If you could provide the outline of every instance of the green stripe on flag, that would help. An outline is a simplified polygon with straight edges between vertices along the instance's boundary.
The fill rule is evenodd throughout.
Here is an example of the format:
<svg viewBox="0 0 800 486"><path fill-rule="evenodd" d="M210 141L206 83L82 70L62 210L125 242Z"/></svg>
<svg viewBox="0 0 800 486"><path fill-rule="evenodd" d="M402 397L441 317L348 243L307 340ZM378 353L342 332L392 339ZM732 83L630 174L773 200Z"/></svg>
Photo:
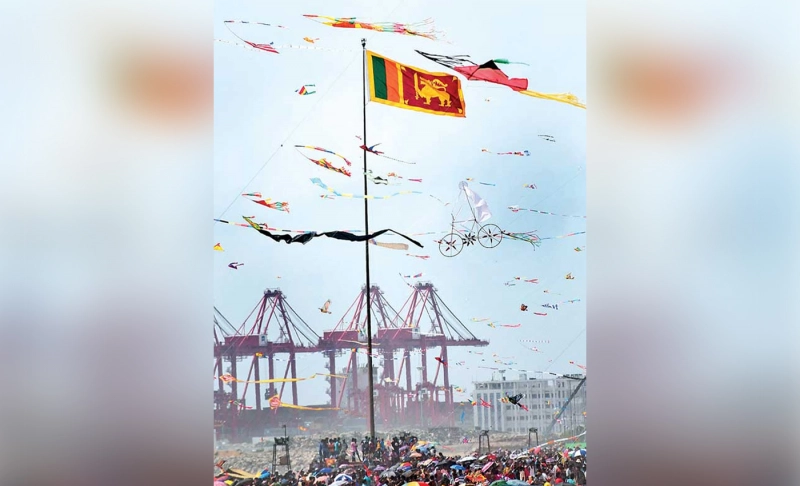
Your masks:
<svg viewBox="0 0 800 486"><path fill-rule="evenodd" d="M388 94L386 78L386 68L384 59L376 56L372 56L373 82L375 97L379 99L388 100Z"/></svg>

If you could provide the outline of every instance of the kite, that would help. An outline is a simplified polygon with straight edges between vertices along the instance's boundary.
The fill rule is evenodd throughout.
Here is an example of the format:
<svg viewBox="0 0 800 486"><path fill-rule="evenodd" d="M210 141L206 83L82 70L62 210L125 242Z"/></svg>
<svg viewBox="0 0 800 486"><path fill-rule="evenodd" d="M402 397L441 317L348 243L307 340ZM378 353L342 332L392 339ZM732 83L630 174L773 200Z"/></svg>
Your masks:
<svg viewBox="0 0 800 486"><path fill-rule="evenodd" d="M524 241L531 244L535 250L539 246L541 245L540 239L535 233L535 231L524 233L512 233L504 231L503 230L502 234L507 237L515 240Z"/></svg>
<svg viewBox="0 0 800 486"><path fill-rule="evenodd" d="M309 43L314 44L315 42L321 39L317 38L304 37L303 40Z"/></svg>
<svg viewBox="0 0 800 486"><path fill-rule="evenodd" d="M389 180L385 178L379 176L375 176L372 171L373 170L368 170L365 174L369 180L370 179L373 183L380 185L389 185Z"/></svg>
<svg viewBox="0 0 800 486"><path fill-rule="evenodd" d="M521 324L519 323L515 324L505 324L501 325L501 327L510 328L517 328L521 327Z"/></svg>
<svg viewBox="0 0 800 486"><path fill-rule="evenodd" d="M468 353L473 354L479 355L483 355L485 353L481 352L480 352L468 350Z"/></svg>
<svg viewBox="0 0 800 486"><path fill-rule="evenodd" d="M299 410L320 411L335 410L339 410L339 408L327 407L310 407L290 404L282 402L279 395L276 395L269 399L268 402L271 409L275 410L281 407L295 409Z"/></svg>
<svg viewBox="0 0 800 486"><path fill-rule="evenodd" d="M331 300L327 300L319 310L323 313L329 314L333 314L329 311L330 303L331 305Z"/></svg>
<svg viewBox="0 0 800 486"><path fill-rule="evenodd" d="M232 262L228 264L228 268L229 267L233 269L238 269L238 267L244 265L243 263L236 262Z"/></svg>
<svg viewBox="0 0 800 486"><path fill-rule="evenodd" d="M576 366L585 371L586 371L587 367L584 365L582 365L578 364L573 361L569 361L569 364L575 365Z"/></svg>
<svg viewBox="0 0 800 486"><path fill-rule="evenodd" d="M297 230L274 228L269 226L265 223L256 223L251 221L250 223L238 223L220 219L214 219L214 221L227 224L249 228L255 225L262 229L273 231L279 231L283 232L292 233L303 234L313 232L309 230ZM339 230L353 233L363 233L363 230L353 229L346 230ZM252 220L255 216L250 216L249 219Z"/></svg>
<svg viewBox="0 0 800 486"><path fill-rule="evenodd" d="M403 191L389 195L385 196L363 195L355 195L351 193L340 193L332 188L323 183L319 178L311 178L311 182L319 186L337 196L349 198L370 199L379 200L388 199L395 196L410 194L422 194L422 192L416 191Z"/></svg>
<svg viewBox="0 0 800 486"><path fill-rule="evenodd" d="M390 243L378 242L373 239L368 241L372 244L381 247L394 250L401 250L405 251L409 249L408 245L403 243Z"/></svg>
<svg viewBox="0 0 800 486"><path fill-rule="evenodd" d="M300 152L302 155L310 161L322 167L345 175L349 178L351 175L350 171L344 167L335 167L328 161L324 158L318 159L314 159L305 155ZM304 148L332 154L340 158L345 162L347 166L351 166L353 164L343 156L329 150L319 147L300 145L295 145L296 149Z"/></svg>
<svg viewBox="0 0 800 486"><path fill-rule="evenodd" d="M574 278L571 273L568 273L565 277L565 279L570 280L574 280Z"/></svg>
<svg viewBox="0 0 800 486"><path fill-rule="evenodd" d="M527 184L522 187L532 189L537 189L537 186L534 184Z"/></svg>
<svg viewBox="0 0 800 486"><path fill-rule="evenodd" d="M497 185L493 183L479 182L477 183L479 184L489 186L495 186ZM474 179L472 178L466 178L466 181L473 182L474 182Z"/></svg>
<svg viewBox="0 0 800 486"><path fill-rule="evenodd" d="M587 217L584 215L568 215L552 213L550 212L533 209L520 208L519 206L508 206L508 209L515 213L521 211L525 211L534 212L539 214L566 217L581 218L585 219ZM570 235L564 235L567 236L572 236ZM573 234L578 234L577 232Z"/></svg>
<svg viewBox="0 0 800 486"><path fill-rule="evenodd" d="M423 273L418 273L418 274L411 276L413 275L405 275L399 274L404 278L421 278L423 275Z"/></svg>
<svg viewBox="0 0 800 486"><path fill-rule="evenodd" d="M538 284L538 279L523 279L520 277L514 277L515 280L523 280L524 282Z"/></svg>
<svg viewBox="0 0 800 486"><path fill-rule="evenodd" d="M493 406L487 402L483 399L481 397L480 402L481 406L485 407L490 408ZM496 368L492 368L490 369L494 369Z"/></svg>
<svg viewBox="0 0 800 486"><path fill-rule="evenodd" d="M505 399L509 402L525 410L525 411L529 411L528 407L527 407L519 401L523 398L523 394L518 394L514 396L510 396L506 393Z"/></svg>
<svg viewBox="0 0 800 486"><path fill-rule="evenodd" d="M541 307L549 308L551 309L558 310L558 304L553 304L545 303L547 304L542 304Z"/></svg>
<svg viewBox="0 0 800 486"><path fill-rule="evenodd" d="M228 24L238 23L241 24L251 24L271 27L275 27L285 29L286 27L279 25L273 25L265 23L233 20L224 21L229 32L237 38L251 47L257 49L270 53L279 54L272 41L268 44L260 44L245 40L234 32L233 31Z"/></svg>
<svg viewBox="0 0 800 486"><path fill-rule="evenodd" d="M472 322L481 322L490 321L490 319L488 318L471 318Z"/></svg>
<svg viewBox="0 0 800 486"><path fill-rule="evenodd" d="M263 199L262 194L257 192L255 193L246 193L241 196L247 197L251 197L251 201L264 206L268 208L274 209L280 211L290 212L288 202L272 202L272 198Z"/></svg>
<svg viewBox="0 0 800 486"><path fill-rule="evenodd" d="M447 366L447 362L442 358L437 356L436 358L435 356L435 360L442 364L443 366Z"/></svg>
<svg viewBox="0 0 800 486"><path fill-rule="evenodd" d="M574 95L569 93L548 94L528 90L528 80L524 78L509 78L496 64L513 64L505 59L495 59L479 65L468 59L469 55L447 56L426 53L416 50L418 54L436 63L454 70L469 80L483 81L508 87L521 94L542 99L547 99L569 104L584 109L587 107ZM512 63L516 65L525 63Z"/></svg>
<svg viewBox="0 0 800 486"><path fill-rule="evenodd" d="M496 155L504 155L525 156L530 156L530 152L527 150L522 151L504 152L500 153L496 152L492 152L487 149L484 148L480 150L483 152L488 153Z"/></svg>
<svg viewBox="0 0 800 486"><path fill-rule="evenodd" d="M488 321L487 326L492 328L496 328L495 324L493 322L489 322Z"/></svg>
<svg viewBox="0 0 800 486"><path fill-rule="evenodd" d="M509 286L516 286L516 284L512 282L514 281L512 280L510 281L508 281L504 283L504 285Z"/></svg>
<svg viewBox="0 0 800 486"><path fill-rule="evenodd" d="M430 258L430 256L426 255L419 255L407 254L407 256L415 257L421 259L426 260Z"/></svg>
<svg viewBox="0 0 800 486"><path fill-rule="evenodd" d="M556 293L554 293L549 290L547 290L547 289L542 292L555 295L559 295L559 296L562 294Z"/></svg>
<svg viewBox="0 0 800 486"><path fill-rule="evenodd" d="M528 306L524 304L521 304L520 309L522 311L526 311L528 310Z"/></svg>
<svg viewBox="0 0 800 486"><path fill-rule="evenodd" d="M317 90L310 90L307 88L311 87L315 87L315 84L305 84L307 85L303 85L300 89L294 91L300 95L308 95L315 94Z"/></svg>
<svg viewBox="0 0 800 486"><path fill-rule="evenodd" d="M549 142L554 142L556 141L554 137L550 135L537 135L541 138Z"/></svg>
<svg viewBox="0 0 800 486"><path fill-rule="evenodd" d="M336 200L335 196L324 194L319 196L321 197L319 198L326 199Z"/></svg>
<svg viewBox="0 0 800 486"><path fill-rule="evenodd" d="M585 250L585 246L583 247L576 247L574 250L574 251L579 252L581 252Z"/></svg>
<svg viewBox="0 0 800 486"><path fill-rule="evenodd" d="M433 30L433 20L429 19L419 22L411 24L406 24L390 22L362 22L353 17L340 18L310 14L304 14L305 17L326 25L339 28L364 29L390 33L424 37L435 41L437 32Z"/></svg>
<svg viewBox="0 0 800 486"><path fill-rule="evenodd" d="M393 233L407 240L421 248L423 247L420 243L402 234L391 229L383 229L371 234L363 235L356 235L348 232L340 231L333 231L320 233L316 232L308 232L295 236L284 234L277 235L261 228L261 226L251 220L250 218L244 217L247 222L260 233L276 242L284 242L288 244L295 243L300 243L304 245L315 238L323 236L344 241L359 242L368 241L386 233Z"/></svg>
<svg viewBox="0 0 800 486"><path fill-rule="evenodd" d="M422 179L418 179L410 178L406 180L409 180L407 181L415 182L419 182L419 183L423 182Z"/></svg>
<svg viewBox="0 0 800 486"><path fill-rule="evenodd" d="M224 251L224 250L220 243L218 243L214 245L213 249L216 251Z"/></svg>
<svg viewBox="0 0 800 486"><path fill-rule="evenodd" d="M535 315L542 316L547 316L547 313L534 312Z"/></svg>
<svg viewBox="0 0 800 486"><path fill-rule="evenodd" d="M477 402L473 401L475 400L470 399L469 398L468 403L470 403L472 407L473 405L473 407L477 405Z"/></svg>
<svg viewBox="0 0 800 486"><path fill-rule="evenodd" d="M384 152L375 149L379 143L371 146L372 147L366 147L363 143L359 148L365 151L369 152L373 154L393 161L402 163L410 165L416 165L416 162L409 162L398 159L392 157L386 156ZM356 135L356 138L363 142L363 137Z"/></svg>

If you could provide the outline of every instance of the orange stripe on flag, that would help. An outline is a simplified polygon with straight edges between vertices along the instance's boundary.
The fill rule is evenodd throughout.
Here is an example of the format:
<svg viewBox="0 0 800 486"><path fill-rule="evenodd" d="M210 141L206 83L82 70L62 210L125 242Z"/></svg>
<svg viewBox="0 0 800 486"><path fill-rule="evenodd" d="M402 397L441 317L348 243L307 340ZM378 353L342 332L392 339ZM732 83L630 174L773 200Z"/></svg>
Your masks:
<svg viewBox="0 0 800 486"><path fill-rule="evenodd" d="M395 62L388 59L385 59L386 80L388 101L396 102L400 102L400 96L398 92L398 79L397 72L398 68Z"/></svg>

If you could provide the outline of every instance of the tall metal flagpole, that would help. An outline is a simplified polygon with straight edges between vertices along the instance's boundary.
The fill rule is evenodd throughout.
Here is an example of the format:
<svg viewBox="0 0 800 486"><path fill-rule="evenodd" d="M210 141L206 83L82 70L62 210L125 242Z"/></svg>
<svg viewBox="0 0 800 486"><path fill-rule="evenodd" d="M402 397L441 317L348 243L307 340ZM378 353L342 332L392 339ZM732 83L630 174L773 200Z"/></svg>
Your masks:
<svg viewBox="0 0 800 486"><path fill-rule="evenodd" d="M369 399L369 419L370 437L373 441L376 437L375 426L374 394L373 371L371 313L371 291L369 257L369 248L370 242L365 240L366 260L366 298L367 346L368 387ZM366 46L366 39L362 37L361 41L363 53L362 74L362 83L363 123L363 139L364 147L367 147L366 123L366 108L367 104L366 85L366 69L367 65ZM367 162L367 150L364 150L363 176L364 188L364 210L365 234L369 234L368 207L368 201L367 197L368 191Z"/></svg>

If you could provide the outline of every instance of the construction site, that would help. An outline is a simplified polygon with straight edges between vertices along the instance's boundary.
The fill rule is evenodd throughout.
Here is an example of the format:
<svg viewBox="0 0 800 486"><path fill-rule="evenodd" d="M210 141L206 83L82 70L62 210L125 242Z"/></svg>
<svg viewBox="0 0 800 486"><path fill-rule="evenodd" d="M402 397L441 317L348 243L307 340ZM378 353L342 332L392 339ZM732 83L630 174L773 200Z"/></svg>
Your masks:
<svg viewBox="0 0 800 486"><path fill-rule="evenodd" d="M490 343L476 337L441 299L432 283L422 282L411 287L411 294L399 309L392 307L378 286L364 287L333 329L317 331L292 308L286 295L279 289L267 289L246 319L240 325L232 325L218 309L214 308L214 414L216 438L234 441L246 441L283 427L310 433L329 429L334 422L340 430L362 431L368 428L369 404L367 353L367 301L371 312L375 426L383 430L404 428L453 429L456 424L454 398L448 367L448 349L454 347L485 347ZM307 379L297 374L297 360L312 354L324 355L326 374L313 380L326 388L327 403L307 404L298 393L298 383Z"/></svg>

